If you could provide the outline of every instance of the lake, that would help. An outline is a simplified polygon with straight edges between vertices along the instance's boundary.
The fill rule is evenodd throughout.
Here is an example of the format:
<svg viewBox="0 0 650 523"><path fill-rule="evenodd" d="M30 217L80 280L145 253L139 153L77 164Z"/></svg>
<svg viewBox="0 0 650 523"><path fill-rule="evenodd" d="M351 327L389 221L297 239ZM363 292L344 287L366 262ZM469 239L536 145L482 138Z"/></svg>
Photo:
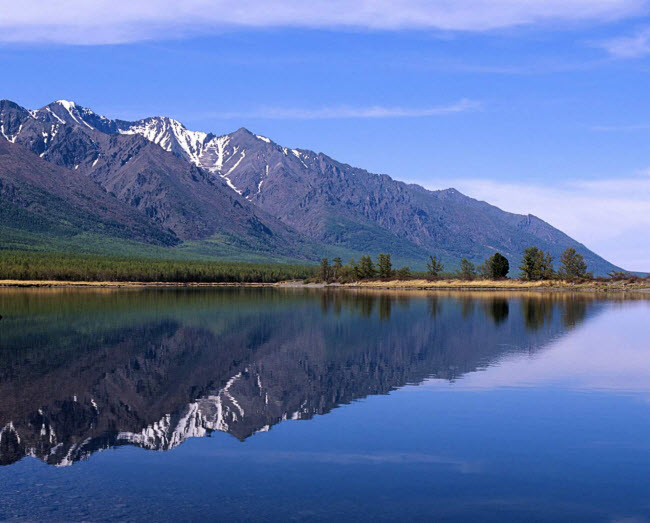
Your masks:
<svg viewBox="0 0 650 523"><path fill-rule="evenodd" d="M195 520L646 521L650 520L650 296L600 296L582 293L398 292L263 288L225 288L217 289L0 289L0 519L65 521L144 520Z"/></svg>

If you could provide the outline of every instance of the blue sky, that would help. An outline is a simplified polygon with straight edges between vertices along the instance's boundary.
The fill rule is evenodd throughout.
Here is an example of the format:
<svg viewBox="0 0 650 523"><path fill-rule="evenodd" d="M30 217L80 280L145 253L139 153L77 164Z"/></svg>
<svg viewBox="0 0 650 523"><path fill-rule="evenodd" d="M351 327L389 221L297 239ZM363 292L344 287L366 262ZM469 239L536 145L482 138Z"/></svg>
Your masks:
<svg viewBox="0 0 650 523"><path fill-rule="evenodd" d="M34 109L57 99L70 99L110 117L133 119L153 115L174 116L190 129L226 133L243 126L285 145L325 152L339 160L431 188L453 187L510 211L535 214L562 229L608 259L631 270L650 270L650 95L650 3L643 0L468 0L446 1L402 0L239 1L135 2L115 1L11 2L0 0L0 67L3 72L0 96Z"/></svg>

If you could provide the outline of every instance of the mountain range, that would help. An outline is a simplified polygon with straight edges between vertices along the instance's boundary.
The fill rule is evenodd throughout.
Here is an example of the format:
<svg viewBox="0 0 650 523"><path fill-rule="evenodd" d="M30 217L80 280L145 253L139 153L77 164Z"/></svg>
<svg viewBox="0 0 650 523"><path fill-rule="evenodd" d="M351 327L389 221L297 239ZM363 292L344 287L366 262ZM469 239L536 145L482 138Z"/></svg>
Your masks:
<svg viewBox="0 0 650 523"><path fill-rule="evenodd" d="M390 252L396 262L422 269L429 254L441 256L448 270L456 268L462 256L478 264L496 251L503 253L516 268L525 248L535 244L557 258L569 245L581 252L595 275L620 269L536 216L512 214L451 189L433 191L341 163L322 153L285 147L243 128L222 136L189 130L173 118L153 117L137 121L111 120L73 102L58 100L36 111L3 99L0 103L0 197L3 203L0 213L0 248L73 249L78 251L135 253L168 257L217 257L229 259L303 260L314 261L323 256L355 256Z"/></svg>

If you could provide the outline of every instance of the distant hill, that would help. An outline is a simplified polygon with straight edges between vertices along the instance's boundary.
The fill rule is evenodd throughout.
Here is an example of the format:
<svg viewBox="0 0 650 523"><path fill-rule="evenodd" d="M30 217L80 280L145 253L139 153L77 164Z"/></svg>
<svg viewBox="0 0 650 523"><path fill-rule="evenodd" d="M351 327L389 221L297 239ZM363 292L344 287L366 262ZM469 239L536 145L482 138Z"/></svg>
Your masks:
<svg viewBox="0 0 650 523"><path fill-rule="evenodd" d="M338 162L322 153L287 148L243 128L224 136L191 131L172 118L154 117L133 122L112 120L71 102L60 100L33 112L8 101L0 101L0 132L8 141L22 145L49 162L87 176L124 203L134 207L162 230L171 231L180 245L174 249L192 249L208 255L218 253L220 244L236 245L242 252L316 260L323 255L357 256L362 253L391 252L396 262L422 269L429 253L443 258L447 269L454 269L462 256L479 263L498 250L516 267L525 248L534 245L549 251L557 260L564 249L572 245L584 255L591 271L601 275L618 268L581 244L535 216L513 214L468 197L455 190L429 191L418 185L404 183Z"/></svg>

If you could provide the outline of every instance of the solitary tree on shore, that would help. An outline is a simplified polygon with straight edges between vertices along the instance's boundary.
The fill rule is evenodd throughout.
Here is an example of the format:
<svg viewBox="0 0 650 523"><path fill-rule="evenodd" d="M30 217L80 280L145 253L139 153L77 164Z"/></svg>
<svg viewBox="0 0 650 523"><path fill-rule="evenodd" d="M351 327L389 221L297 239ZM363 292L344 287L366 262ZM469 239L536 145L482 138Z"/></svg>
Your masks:
<svg viewBox="0 0 650 523"><path fill-rule="evenodd" d="M582 254L576 252L575 248L569 246L563 253L560 259L561 265L558 275L564 279L573 280L571 279L585 278L590 276L587 272L587 265Z"/></svg>
<svg viewBox="0 0 650 523"><path fill-rule="evenodd" d="M427 263L427 272L429 276L433 277L437 277L444 269L442 262L436 255L430 255L429 260Z"/></svg>
<svg viewBox="0 0 650 523"><path fill-rule="evenodd" d="M497 252L488 258L485 263L485 269L487 277L491 279L501 279L506 277L509 271L509 261L504 256Z"/></svg>
<svg viewBox="0 0 650 523"><path fill-rule="evenodd" d="M519 268L523 274L524 279L531 281L543 280L552 278L554 274L553 263L553 259L549 253L543 251L534 245L525 249L521 264Z"/></svg>

